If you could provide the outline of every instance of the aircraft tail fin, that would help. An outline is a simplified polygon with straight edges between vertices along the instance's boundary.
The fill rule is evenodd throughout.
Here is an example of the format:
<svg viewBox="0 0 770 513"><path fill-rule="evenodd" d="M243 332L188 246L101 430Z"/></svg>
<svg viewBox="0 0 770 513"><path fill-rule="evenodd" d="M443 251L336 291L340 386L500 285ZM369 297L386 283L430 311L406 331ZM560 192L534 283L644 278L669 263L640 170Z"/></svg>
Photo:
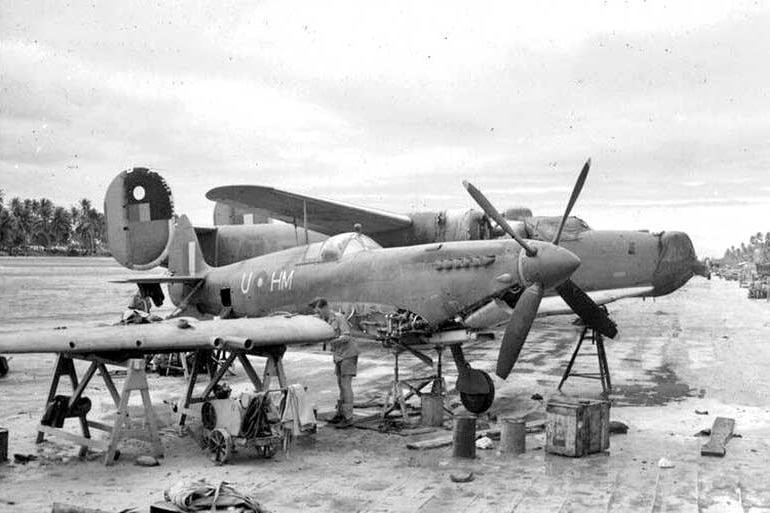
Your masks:
<svg viewBox="0 0 770 513"><path fill-rule="evenodd" d="M174 226L174 203L170 188L162 176L148 168L136 167L119 173L110 184L106 192L104 202L105 222L110 253L122 266L135 270L144 270L151 269L166 262Z"/></svg>
<svg viewBox="0 0 770 513"><path fill-rule="evenodd" d="M194 277L201 277L207 274L210 270L210 268L204 259L199 242L194 228L186 215L182 215L177 219L169 249L169 262L168 267L173 276Z"/></svg>

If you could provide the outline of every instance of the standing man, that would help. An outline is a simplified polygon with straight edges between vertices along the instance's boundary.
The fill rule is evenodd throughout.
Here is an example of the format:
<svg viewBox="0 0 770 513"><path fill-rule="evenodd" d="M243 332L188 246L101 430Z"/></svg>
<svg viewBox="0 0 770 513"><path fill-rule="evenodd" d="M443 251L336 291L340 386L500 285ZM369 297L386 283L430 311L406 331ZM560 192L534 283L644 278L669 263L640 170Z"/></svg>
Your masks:
<svg viewBox="0 0 770 513"><path fill-rule="evenodd" d="M337 405L337 414L328 422L336 424L336 428L343 429L353 426L353 408L354 396L352 386L352 378L356 375L359 350L356 342L350 337L350 327L344 316L331 310L325 298L317 298L309 304L315 312L333 328L336 336L331 342L331 346L340 395Z"/></svg>

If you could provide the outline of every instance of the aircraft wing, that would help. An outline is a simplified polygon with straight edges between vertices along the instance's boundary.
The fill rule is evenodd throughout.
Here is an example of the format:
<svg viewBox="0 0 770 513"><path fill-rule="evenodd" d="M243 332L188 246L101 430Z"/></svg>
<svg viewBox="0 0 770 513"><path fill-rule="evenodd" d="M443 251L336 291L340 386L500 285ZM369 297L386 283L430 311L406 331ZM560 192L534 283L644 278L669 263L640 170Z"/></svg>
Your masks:
<svg viewBox="0 0 770 513"><path fill-rule="evenodd" d="M374 234L410 227L413 221L408 216L330 200L293 193L265 186L241 185L217 187L207 192L206 197L210 200L227 204L236 207L262 210L270 217L299 226L303 225L306 213L308 229L328 235L333 235L352 231L354 223L360 223L367 234Z"/></svg>
<svg viewBox="0 0 770 513"><path fill-rule="evenodd" d="M653 291L653 286L644 286L640 287L635 287L603 290L590 292L586 292L589 297L599 305L607 304L621 299L635 297L642 297L650 295ZM543 297L537 315L541 316L571 314L575 313L563 300L559 295Z"/></svg>
<svg viewBox="0 0 770 513"><path fill-rule="evenodd" d="M171 319L155 323L41 330L21 331L0 334L0 353L65 353L69 354L142 353L182 352L199 349L227 347L248 352L262 347L327 341L334 337L334 331L327 323L316 317L303 315L295 315L203 321L187 317Z"/></svg>

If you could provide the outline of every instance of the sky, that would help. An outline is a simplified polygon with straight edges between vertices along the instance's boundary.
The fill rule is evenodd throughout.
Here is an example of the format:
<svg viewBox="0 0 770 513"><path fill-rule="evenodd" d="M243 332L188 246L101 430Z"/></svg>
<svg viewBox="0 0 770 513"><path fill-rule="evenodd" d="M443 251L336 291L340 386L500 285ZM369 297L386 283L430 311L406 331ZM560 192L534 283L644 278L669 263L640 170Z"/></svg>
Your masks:
<svg viewBox="0 0 770 513"><path fill-rule="evenodd" d="M700 256L722 256L725 248L770 230L770 9L762 2L656 1L406 2L104 2L0 0L0 186L8 197L46 197L67 206L87 196L98 206L111 179L122 170L142 165L160 171L173 189L177 213L187 213L196 224L211 225L213 205L204 195L212 187L234 184L267 185L397 212L474 206L460 182L467 178L501 209L527 205L537 215L561 215L584 159L592 157L591 173L574 213L598 229L680 230L689 233Z"/></svg>

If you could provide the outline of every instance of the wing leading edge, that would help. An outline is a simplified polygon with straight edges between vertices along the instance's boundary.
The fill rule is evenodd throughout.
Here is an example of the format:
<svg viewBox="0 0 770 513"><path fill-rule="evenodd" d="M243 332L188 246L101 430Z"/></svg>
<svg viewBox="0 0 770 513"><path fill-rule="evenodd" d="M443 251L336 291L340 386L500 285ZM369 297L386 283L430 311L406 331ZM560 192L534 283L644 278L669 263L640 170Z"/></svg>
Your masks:
<svg viewBox="0 0 770 513"><path fill-rule="evenodd" d="M57 353L82 354L131 352L136 353L154 353L188 351L218 347L222 344L235 344L232 348L246 351L271 346L321 342L332 339L335 333L327 323L316 317L301 315L202 321L192 318L177 318L155 323L96 327L25 331L0 334L0 353Z"/></svg>
<svg viewBox="0 0 770 513"><path fill-rule="evenodd" d="M352 231L354 223L360 223L366 233L381 233L405 228L412 225L412 219L407 216L315 197L307 196L264 186L243 185L239 186L226 186L215 188L207 192L206 197L211 200L227 204L236 207L262 210L270 217L292 224L303 225L306 213L308 229L328 235L333 235Z"/></svg>

